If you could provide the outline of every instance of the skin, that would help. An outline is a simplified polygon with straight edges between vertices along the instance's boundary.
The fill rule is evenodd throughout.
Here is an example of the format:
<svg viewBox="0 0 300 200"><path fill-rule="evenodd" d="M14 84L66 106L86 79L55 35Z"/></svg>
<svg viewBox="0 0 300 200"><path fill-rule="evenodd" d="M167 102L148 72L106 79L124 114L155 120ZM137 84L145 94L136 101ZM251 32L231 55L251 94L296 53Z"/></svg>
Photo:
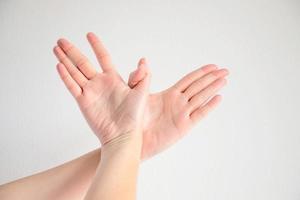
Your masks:
<svg viewBox="0 0 300 200"><path fill-rule="evenodd" d="M97 72L86 57L82 55L78 49L65 39L60 39L58 42L61 52L66 54L65 59L60 59L65 63L58 63L57 69L62 79L69 90L76 100L86 120L91 128L102 144L102 159L96 170L96 174L89 189L84 199L89 200L95 199L112 200L122 199L127 200L135 199L136 189L136 183L141 154L142 142L142 125L150 80L150 73L143 59L140 61L139 70L143 70L143 78L130 87L125 83L111 64L106 61L105 65L101 65L103 72ZM99 39L93 34L88 34L88 40L96 53L102 53L96 50L101 48L101 44ZM102 62L104 59L103 55L95 54L100 56ZM77 70L76 73L72 72L72 70Z"/></svg>
<svg viewBox="0 0 300 200"><path fill-rule="evenodd" d="M191 128L217 106L222 96L215 94L227 83L225 78L229 73L227 69L219 69L215 64L208 64L188 74L171 87L161 92L149 95L146 102L143 126L143 136L142 159L146 159L162 151L185 135L188 131ZM83 84L87 81L85 77L93 77L97 73L88 60L76 47L68 42L68 48L62 44L65 39L60 39L57 46L54 48L54 52L59 61L70 71L70 74L74 74L74 79ZM115 68L112 62L111 57L101 41L92 33L88 33L87 37L94 51L103 72L108 71ZM149 72L146 60L143 58L139 61L137 70L131 73L128 82L129 87L131 87ZM61 71L57 68L60 74L70 92L76 98L80 93L80 88L76 86L75 82L68 81L65 75L66 70ZM113 77L117 79L117 84L124 86L124 82L118 74ZM90 122L92 129L94 129L93 123Z"/></svg>
<svg viewBox="0 0 300 200"><path fill-rule="evenodd" d="M95 150L73 160L56 167L47 170L27 177L22 178L17 180L0 186L0 200L22 200L26 199L35 200L66 200L70 199L75 200L82 200L84 197L90 185L95 174L96 169L101 158L101 150Z"/></svg>
<svg viewBox="0 0 300 200"><path fill-rule="evenodd" d="M120 200L118 199L131 200L136 199L136 190L138 171L140 163L141 150L142 144L142 137L130 137L130 139L126 138L125 140L117 140L117 142L111 143L102 147L102 156L101 161L96 169L96 173L84 199L87 200L99 199L108 200ZM137 135L141 133L140 131L136 130L137 132L130 133L133 135Z"/></svg>
<svg viewBox="0 0 300 200"><path fill-rule="evenodd" d="M221 100L221 96L216 94L226 83L225 76L229 74L227 69L220 69L215 65L209 64L188 74L171 87L161 92L145 96L140 94L140 90L146 89L149 79L145 81L145 77L150 74L146 61L143 57L139 62L136 70L130 74L127 85L116 72L115 68L107 51L101 41L91 32L87 36L96 55L102 69L101 73L97 72L83 54L75 47L64 39L59 40L54 52L60 62L57 67L59 73L66 86L77 101L85 117L102 144L110 144L111 140L125 132L134 135L142 135L142 144L133 140L124 139L138 148L141 144L141 152L136 150L133 157L127 157L132 159L131 166L126 164L120 157L125 157L129 154L126 145L122 143L126 148L120 152L116 152L115 148L99 149L53 169L5 185L0 188L0 198L4 199L2 194L9 194L4 191L25 191L28 195L35 190L36 186L42 183L50 186L55 185L64 185L63 189L50 187L48 192L42 191L50 199L55 195L57 199L82 199L92 182L92 178L100 180L97 184L92 184L90 192L105 195L98 189L104 175L115 172L111 166L116 166L116 162L123 164L126 173L119 172L120 176L127 173L132 168L131 178L125 178L132 181L128 185L136 185L135 181L138 168L138 155L142 161L162 151L185 135L188 130L215 108ZM144 110L134 110L128 114L134 119L139 119L140 113L144 113L141 127L135 125L141 122L121 121L108 114L120 110L120 102L114 98L114 94L119 92L122 100L135 101L140 107L144 106ZM97 119L100 114L122 123L113 124L109 123L102 126ZM102 110L100 105L109 101L113 102L108 113ZM134 197L136 187L132 187L130 191L129 199ZM106 88L108 82L114 85L114 92ZM58 174L57 179L50 178L49 174ZM144 80L144 84L141 88L136 86ZM94 100L101 96L99 103ZM74 175L82 178L74 179ZM124 94L130 94L130 99ZM29 184L31 187L21 187ZM110 153L103 154L103 150ZM110 158L119 158L111 161ZM48 199L44 194L43 199ZM102 91L106 91L105 96ZM100 158L101 154L101 161L99 165ZM129 151L131 155L134 153ZM37 190L35 194L37 198Z"/></svg>
<svg viewBox="0 0 300 200"><path fill-rule="evenodd" d="M112 66L108 66L102 67L103 72L97 72L86 57L82 55L78 49L65 39L60 39L58 43L60 47L55 49L66 59L61 58L62 63L57 64L57 69L62 79L69 90L76 100L86 120L95 134L99 139L103 146L118 137L125 136L122 134L134 132L136 129L140 129L143 127L137 127L142 121L145 106L148 93L148 88L150 79L150 75L146 66L142 59L139 66L145 70L144 78L137 83L134 87L130 88L122 79ZM99 48L100 41L93 35L89 35L88 39L93 49ZM64 51L68 57L68 58L64 55Z"/></svg>

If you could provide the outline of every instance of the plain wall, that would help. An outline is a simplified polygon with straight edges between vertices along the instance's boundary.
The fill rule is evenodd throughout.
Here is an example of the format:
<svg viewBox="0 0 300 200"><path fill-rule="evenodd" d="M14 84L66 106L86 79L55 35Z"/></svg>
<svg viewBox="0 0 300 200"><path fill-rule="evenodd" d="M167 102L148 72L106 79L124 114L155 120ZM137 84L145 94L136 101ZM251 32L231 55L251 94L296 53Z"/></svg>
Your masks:
<svg viewBox="0 0 300 200"><path fill-rule="evenodd" d="M185 74L207 63L215 63L230 70L227 87L220 92L223 96L222 104L202 121L182 140L163 153L142 164L139 177L138 196L142 200L165 199L180 200L184 199L227 200L300 200L300 88L300 2L296 0L259 0L199 1L195 0L175 1L101 1L97 0L85 1L64 0L36 1L0 0L0 183L11 181L49 168L70 160L98 147L97 140L84 120L75 102L59 78L55 68L57 62L51 51L59 37L66 37L76 44L98 66L96 60L85 38L85 34L90 31L97 33L103 40L110 52L116 65L126 80L128 75L135 67L139 58L145 56L148 60L153 74L151 91L156 92L165 89L173 84Z"/></svg>

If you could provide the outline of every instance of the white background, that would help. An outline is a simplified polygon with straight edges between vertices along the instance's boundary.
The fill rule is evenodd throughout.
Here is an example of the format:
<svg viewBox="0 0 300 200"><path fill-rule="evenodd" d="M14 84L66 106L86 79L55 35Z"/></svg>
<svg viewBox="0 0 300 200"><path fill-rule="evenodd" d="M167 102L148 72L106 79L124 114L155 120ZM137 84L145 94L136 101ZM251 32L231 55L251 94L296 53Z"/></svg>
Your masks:
<svg viewBox="0 0 300 200"><path fill-rule="evenodd" d="M215 63L230 70L227 87L221 92L223 99L222 104L187 135L184 139L163 153L142 164L139 178L138 197L143 200L164 199L180 200L184 199L227 200L300 200L300 105L299 82L300 72L300 4L299 0L198 1L194 0L176 1L84 1L64 0L34 1L0 0L0 161L0 184L47 169L79 156L97 147L98 143L80 113L75 102L60 80L55 70L56 60L52 53L52 48L59 37L66 37L79 46L96 65L96 61L85 38L87 32L92 31L100 35L110 52L118 69L127 80L128 73L134 69L140 57L145 56L149 61L153 76L151 91L156 92L169 87L185 74L207 63Z"/></svg>

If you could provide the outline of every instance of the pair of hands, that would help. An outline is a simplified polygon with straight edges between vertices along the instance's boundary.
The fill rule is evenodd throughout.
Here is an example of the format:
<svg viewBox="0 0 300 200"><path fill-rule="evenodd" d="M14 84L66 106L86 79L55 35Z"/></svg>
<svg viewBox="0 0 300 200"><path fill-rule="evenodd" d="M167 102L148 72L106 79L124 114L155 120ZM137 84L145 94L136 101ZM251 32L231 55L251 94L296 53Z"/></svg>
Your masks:
<svg viewBox="0 0 300 200"><path fill-rule="evenodd" d="M153 94L148 94L148 90L150 82L150 71L148 67L146 59L142 58L139 62L136 70L130 74L127 84L121 77L112 62L109 54L102 42L94 33L88 33L87 38L93 50L102 69L102 72L97 72L88 59L73 45L65 39L59 39L56 46L54 48L54 52L59 61L57 68L59 74L68 89L76 100L83 114L89 125L99 139L103 146L113 142L133 137L138 137L134 134L142 132L142 148L141 159L146 159L162 151L175 142L187 133L189 129L216 107L221 100L221 96L216 94L226 83L225 76L229 74L227 69L219 69L216 65L212 64L206 65L186 75L174 85L167 89L161 92Z"/></svg>

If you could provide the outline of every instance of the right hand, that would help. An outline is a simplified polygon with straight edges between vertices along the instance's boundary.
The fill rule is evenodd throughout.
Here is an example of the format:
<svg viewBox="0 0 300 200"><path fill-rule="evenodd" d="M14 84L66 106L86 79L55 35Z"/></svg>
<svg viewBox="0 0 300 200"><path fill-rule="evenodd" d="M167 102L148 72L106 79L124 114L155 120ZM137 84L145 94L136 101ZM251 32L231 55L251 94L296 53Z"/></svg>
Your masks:
<svg viewBox="0 0 300 200"><path fill-rule="evenodd" d="M109 57L104 53L102 44L95 35L90 33L87 37L91 45L97 53L97 57L102 59L100 64L106 63L102 66L103 72L96 72L92 65L86 57L82 55L78 49L65 39L58 40L58 45L54 49L55 54L61 62L57 66L58 71L63 81L76 100L85 118L92 129L101 142L104 147L107 143L126 142L126 140L136 139L138 137L142 138L140 133L142 129L142 122L144 114L145 106L148 95L148 90L150 79L150 73L143 58L140 62L140 69L144 69L145 75L136 83L134 87L130 88L122 79L109 61Z"/></svg>
<svg viewBox="0 0 300 200"><path fill-rule="evenodd" d="M229 74L227 69L219 69L215 64L209 64L186 75L174 85L163 91L149 95L149 96L146 102L146 108L144 116L143 136L142 159L146 159L162 151L177 141L188 133L189 129L211 112L219 103L221 99L221 96L216 94L226 83L225 76ZM101 47L92 47L102 68L107 68L112 65L109 54L101 42ZM131 73L127 84L132 88L135 84L145 76L147 68L141 67L141 62L139 62L137 70ZM71 62L71 59L79 59L79 55L70 54L67 53L66 57L64 58L65 62ZM61 56L56 52L57 57L61 60ZM147 66L147 62L142 65ZM80 66L82 67L84 72L84 66Z"/></svg>

